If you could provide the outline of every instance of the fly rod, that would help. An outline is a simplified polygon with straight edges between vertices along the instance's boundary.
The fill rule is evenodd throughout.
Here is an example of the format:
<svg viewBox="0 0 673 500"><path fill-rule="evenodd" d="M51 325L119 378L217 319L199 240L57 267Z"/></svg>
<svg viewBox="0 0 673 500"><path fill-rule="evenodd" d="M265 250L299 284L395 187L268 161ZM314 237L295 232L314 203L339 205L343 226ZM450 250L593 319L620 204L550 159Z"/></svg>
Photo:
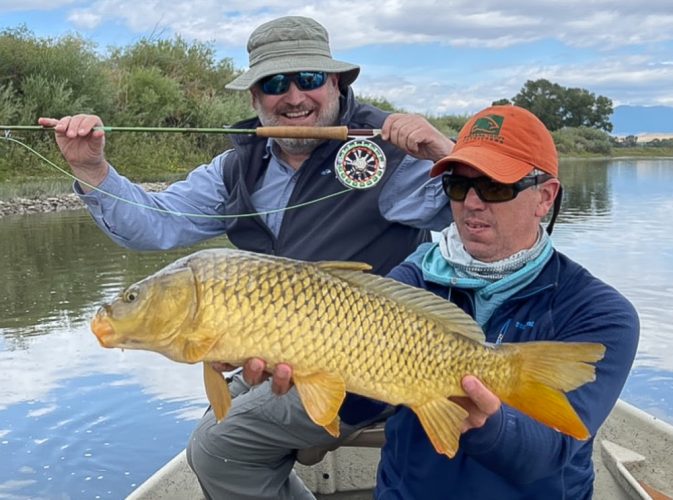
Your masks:
<svg viewBox="0 0 673 500"><path fill-rule="evenodd" d="M350 129L345 126L313 127L301 126L265 126L249 129L230 128L226 127L218 128L143 127L113 126L93 127L93 130L101 130L107 132L134 132L157 133L190 133L213 134L235 134L254 135L269 138L290 138L340 140L344 141L354 137L367 138L375 137L381 133L381 129ZM47 131L53 128L39 125L0 125L0 130L9 131Z"/></svg>

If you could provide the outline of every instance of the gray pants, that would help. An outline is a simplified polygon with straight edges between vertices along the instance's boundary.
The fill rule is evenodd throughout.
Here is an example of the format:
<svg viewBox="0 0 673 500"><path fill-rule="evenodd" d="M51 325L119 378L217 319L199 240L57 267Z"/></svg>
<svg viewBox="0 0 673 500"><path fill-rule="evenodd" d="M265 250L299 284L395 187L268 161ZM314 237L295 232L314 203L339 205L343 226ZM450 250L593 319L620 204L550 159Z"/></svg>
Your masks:
<svg viewBox="0 0 673 500"><path fill-rule="evenodd" d="M187 448L188 463L196 474L206 495L213 500L246 499L302 500L315 498L293 470L296 450L316 446L328 446L336 441L323 428L315 425L306 413L294 387L287 395L277 396L271 392L269 381L249 389L238 373L229 385L233 397L231 409L223 421L216 424L212 410L208 410L191 436ZM358 429L342 422L340 439Z"/></svg>

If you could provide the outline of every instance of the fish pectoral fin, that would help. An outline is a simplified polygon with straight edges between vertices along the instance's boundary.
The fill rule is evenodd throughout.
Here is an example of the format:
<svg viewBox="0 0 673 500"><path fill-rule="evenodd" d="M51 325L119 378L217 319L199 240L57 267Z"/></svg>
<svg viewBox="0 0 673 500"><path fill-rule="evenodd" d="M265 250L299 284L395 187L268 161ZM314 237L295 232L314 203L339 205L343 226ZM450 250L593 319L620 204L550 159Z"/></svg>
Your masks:
<svg viewBox="0 0 673 500"><path fill-rule="evenodd" d="M201 339L186 339L183 346L182 355L186 363L195 363L203 360L204 358L216 343L217 339L209 338L205 338Z"/></svg>
<svg viewBox="0 0 673 500"><path fill-rule="evenodd" d="M420 406L412 406L411 408L420 420L421 424L437 452L446 455L450 458L454 457L458 449L458 442L460 437L463 420L468 416L468 412L460 406L446 398L432 400Z"/></svg>
<svg viewBox="0 0 673 500"><path fill-rule="evenodd" d="M231 397L228 385L221 372L214 369L209 362L203 362L204 383L207 397L215 415L216 421L219 422L225 417L231 405Z"/></svg>
<svg viewBox="0 0 673 500"><path fill-rule="evenodd" d="M334 428L333 424L338 415L338 411L345 397L345 383L342 377L338 375L324 372L319 372L306 375L298 374L293 374L293 380L305 409L313 422L326 428L333 436L337 437L339 432L338 421L336 425L336 436L333 434Z"/></svg>

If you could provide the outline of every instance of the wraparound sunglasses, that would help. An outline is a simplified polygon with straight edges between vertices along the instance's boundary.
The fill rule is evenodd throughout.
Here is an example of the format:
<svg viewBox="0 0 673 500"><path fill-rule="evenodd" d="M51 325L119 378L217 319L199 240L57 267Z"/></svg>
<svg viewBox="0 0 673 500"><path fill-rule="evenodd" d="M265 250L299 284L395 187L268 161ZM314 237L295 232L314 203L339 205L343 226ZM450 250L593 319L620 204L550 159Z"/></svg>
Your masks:
<svg viewBox="0 0 673 500"><path fill-rule="evenodd" d="M443 189L446 194L451 200L459 202L464 201L470 189L473 188L480 199L485 202L492 203L497 203L510 201L516 198L519 193L524 190L542 183L552 178L550 174L541 174L532 176L528 176L515 183L508 184L498 182L486 176L472 177L467 177L450 174L444 174L442 178Z"/></svg>
<svg viewBox="0 0 673 500"><path fill-rule="evenodd" d="M281 95L288 92L291 82L294 82L298 89L302 91L309 91L317 89L324 85L327 80L327 76L326 72L306 71L292 73L282 73L269 76L264 78L259 81L259 87L264 94L271 95Z"/></svg>

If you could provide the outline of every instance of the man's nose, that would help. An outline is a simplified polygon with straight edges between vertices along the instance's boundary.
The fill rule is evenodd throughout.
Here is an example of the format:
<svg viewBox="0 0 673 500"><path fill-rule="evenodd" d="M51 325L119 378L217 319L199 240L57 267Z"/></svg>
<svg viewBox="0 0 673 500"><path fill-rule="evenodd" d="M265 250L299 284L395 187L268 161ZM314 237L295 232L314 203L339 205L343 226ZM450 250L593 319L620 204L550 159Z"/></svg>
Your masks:
<svg viewBox="0 0 673 500"><path fill-rule="evenodd" d="M286 101L292 103L296 103L302 101L304 92L301 91L297 86L295 82L291 82L287 92L284 97Z"/></svg>
<svg viewBox="0 0 673 500"><path fill-rule="evenodd" d="M474 187L472 185L467 192L464 202L464 205L470 207L483 207L484 203L479 197Z"/></svg>

